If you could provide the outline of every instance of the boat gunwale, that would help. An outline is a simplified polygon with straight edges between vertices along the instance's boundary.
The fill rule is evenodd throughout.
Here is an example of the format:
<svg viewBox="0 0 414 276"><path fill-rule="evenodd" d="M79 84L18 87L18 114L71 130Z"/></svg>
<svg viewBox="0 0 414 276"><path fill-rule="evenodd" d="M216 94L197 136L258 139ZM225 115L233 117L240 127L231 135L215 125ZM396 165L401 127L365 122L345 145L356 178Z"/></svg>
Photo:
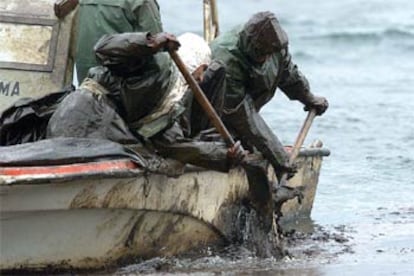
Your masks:
<svg viewBox="0 0 414 276"><path fill-rule="evenodd" d="M126 159L120 159L118 160L108 160L79 163L61 165L41 166L17 166L9 167L5 166L0 168L0 186L31 184L39 185L39 184L62 183L86 179L90 179L92 180L106 178L106 179L142 177L149 173L144 169L140 168L136 165L134 168L131 164L135 164L133 161ZM115 163L117 162L125 162L125 164L129 164L119 168L102 170L93 170L86 172L77 173L75 172L58 174L60 173L28 174L13 175L5 173L7 171L12 172L12 171L26 168L29 170L27 171L50 167L51 168L68 167L76 165L93 166L93 164L99 165L105 163ZM330 151L325 148L314 148L304 148L300 150L299 157L325 157L330 155ZM185 173L208 171L207 169L191 165L185 165ZM260 155L252 154L253 159L261 159Z"/></svg>

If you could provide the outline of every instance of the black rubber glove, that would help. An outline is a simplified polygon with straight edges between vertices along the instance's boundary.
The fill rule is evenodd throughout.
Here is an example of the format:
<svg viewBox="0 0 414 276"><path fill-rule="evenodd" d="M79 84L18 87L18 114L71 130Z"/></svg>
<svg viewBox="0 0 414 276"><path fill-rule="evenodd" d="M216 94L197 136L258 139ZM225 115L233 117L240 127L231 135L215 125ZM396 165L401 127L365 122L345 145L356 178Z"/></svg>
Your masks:
<svg viewBox="0 0 414 276"><path fill-rule="evenodd" d="M310 109L315 109L317 115L321 115L328 109L329 105L329 104L326 98L317 96L310 96L305 105L304 110L307 111L312 110Z"/></svg>
<svg viewBox="0 0 414 276"><path fill-rule="evenodd" d="M247 154L247 153L243 148L240 141L237 141L232 147L228 149L227 153L227 157L231 160L232 164L238 165L239 164L243 161Z"/></svg>
<svg viewBox="0 0 414 276"><path fill-rule="evenodd" d="M287 173L287 179L289 179L291 178L297 173L298 169L297 165L295 163L291 164L286 163L286 164L281 165L279 168L282 172L283 173Z"/></svg>
<svg viewBox="0 0 414 276"><path fill-rule="evenodd" d="M152 48L153 48L154 52L157 52L161 50L166 51L176 51L180 47L180 43L179 42L175 36L169 33L163 32L164 33L159 33L154 35L150 34L147 36L148 41L147 45Z"/></svg>

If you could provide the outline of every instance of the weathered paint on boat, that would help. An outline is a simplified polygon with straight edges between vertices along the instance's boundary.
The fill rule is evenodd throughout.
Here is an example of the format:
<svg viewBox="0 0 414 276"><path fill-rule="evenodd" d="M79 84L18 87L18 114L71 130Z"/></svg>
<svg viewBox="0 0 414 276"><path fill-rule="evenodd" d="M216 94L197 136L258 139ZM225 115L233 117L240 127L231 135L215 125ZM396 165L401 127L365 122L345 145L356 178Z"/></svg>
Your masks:
<svg viewBox="0 0 414 276"><path fill-rule="evenodd" d="M235 168L226 173L195 169L191 169L181 176L176 178L153 174L145 176L139 169L129 166L119 169L119 163L117 168L107 171L105 177L96 173L88 174L65 174L62 178L55 174L48 175L38 171L29 175L23 174L10 176L0 175L0 227L1 253L0 270L58 268L56 269L86 269L107 267L124 261L157 256L171 256L203 246L226 242L231 240L237 230L235 225L241 206L241 201L250 197L250 193L246 175L243 169ZM322 160L327 151L322 149L304 150L299 158L300 168L299 173L289 181L291 185L307 185L303 206L298 206L295 199L283 208L286 216L310 215Z"/></svg>
<svg viewBox="0 0 414 276"><path fill-rule="evenodd" d="M55 0L11 0L7 1L0 1L0 39L2 43L2 49L0 53L0 112L21 98L29 97L36 98L51 92L60 91L63 87L71 84L73 72L73 50L71 45L75 36L74 31L74 26L76 11L72 12L64 18L57 18L54 11Z"/></svg>
<svg viewBox="0 0 414 276"><path fill-rule="evenodd" d="M49 266L87 268L106 266L116 260L130 256L148 257L157 256L170 256L201 245L221 240L227 227L223 225L222 216L232 204L238 204L238 199L248 196L248 186L241 169L235 169L227 174L207 171L189 172L178 178L172 178L160 175L151 175L147 177L78 180L60 183L45 183L33 185L27 184L1 186L1 228L2 252L1 269L10 269L22 267L32 268Z"/></svg>
<svg viewBox="0 0 414 276"><path fill-rule="evenodd" d="M316 193L322 162L322 157L330 154L328 150L316 148L311 148L301 152L301 156L297 160L299 171L293 178L289 180L289 186L291 187L304 188L304 197L300 205L296 199L285 202L282 207L282 211L285 220L296 219L302 217L310 217Z"/></svg>

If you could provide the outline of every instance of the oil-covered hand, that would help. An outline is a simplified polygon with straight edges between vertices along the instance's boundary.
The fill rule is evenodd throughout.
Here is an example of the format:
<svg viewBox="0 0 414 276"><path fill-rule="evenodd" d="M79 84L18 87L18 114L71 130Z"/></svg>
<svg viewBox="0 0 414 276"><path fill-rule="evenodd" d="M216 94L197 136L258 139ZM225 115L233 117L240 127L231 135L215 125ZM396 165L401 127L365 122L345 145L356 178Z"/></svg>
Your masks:
<svg viewBox="0 0 414 276"><path fill-rule="evenodd" d="M173 35L169 33L164 32L153 35L149 33L148 38L147 36L148 41L147 45L152 48L155 52L157 52L161 50L166 51L177 51L180 46L180 44L177 38Z"/></svg>
<svg viewBox="0 0 414 276"><path fill-rule="evenodd" d="M328 109L329 105L329 104L326 98L317 96L312 96L308 101L305 106L303 110L308 111L312 109L315 109L317 115L321 115Z"/></svg>
<svg viewBox="0 0 414 276"><path fill-rule="evenodd" d="M295 163L291 164L288 163L281 165L279 169L284 173L288 174L287 175L287 179L289 179L291 178L297 173L298 169L297 165Z"/></svg>
<svg viewBox="0 0 414 276"><path fill-rule="evenodd" d="M227 152L227 156L232 162L232 163L236 165L241 163L245 158L247 155L247 151L244 150L242 146L240 141L238 141L234 143L234 145L230 148L229 148Z"/></svg>
<svg viewBox="0 0 414 276"><path fill-rule="evenodd" d="M202 64L198 67L191 73L194 79L199 83L201 83L203 80L205 71L207 70L208 66L207 64Z"/></svg>

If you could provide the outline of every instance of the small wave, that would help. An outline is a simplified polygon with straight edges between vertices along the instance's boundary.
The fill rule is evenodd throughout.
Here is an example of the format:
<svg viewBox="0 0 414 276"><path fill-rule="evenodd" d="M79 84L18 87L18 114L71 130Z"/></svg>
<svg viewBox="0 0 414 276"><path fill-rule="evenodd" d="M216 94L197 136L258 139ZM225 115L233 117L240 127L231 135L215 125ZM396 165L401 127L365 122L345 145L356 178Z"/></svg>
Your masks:
<svg viewBox="0 0 414 276"><path fill-rule="evenodd" d="M376 33L372 32L362 33L364 32L331 32L333 33L324 34L309 36L303 36L303 38L313 40L328 40L339 41L343 40L344 41L356 40L360 41L375 40L380 40L381 38L381 34Z"/></svg>
<svg viewBox="0 0 414 276"><path fill-rule="evenodd" d="M296 51L291 54L295 57L295 59L311 60L317 58L314 55L309 53L310 52L302 51Z"/></svg>
<svg viewBox="0 0 414 276"><path fill-rule="evenodd" d="M325 34L321 34L301 36L305 39L316 40L321 40L344 41L360 41L362 42L373 41L373 42L382 40L383 39L391 39L395 40L406 39L414 39L414 33L410 31L396 28L389 28L384 30L378 31L345 31L333 32Z"/></svg>
<svg viewBox="0 0 414 276"><path fill-rule="evenodd" d="M383 32L383 36L390 38L404 38L402 39L409 38L414 38L414 33L411 32L406 30L403 30L395 28L392 28L388 29Z"/></svg>

